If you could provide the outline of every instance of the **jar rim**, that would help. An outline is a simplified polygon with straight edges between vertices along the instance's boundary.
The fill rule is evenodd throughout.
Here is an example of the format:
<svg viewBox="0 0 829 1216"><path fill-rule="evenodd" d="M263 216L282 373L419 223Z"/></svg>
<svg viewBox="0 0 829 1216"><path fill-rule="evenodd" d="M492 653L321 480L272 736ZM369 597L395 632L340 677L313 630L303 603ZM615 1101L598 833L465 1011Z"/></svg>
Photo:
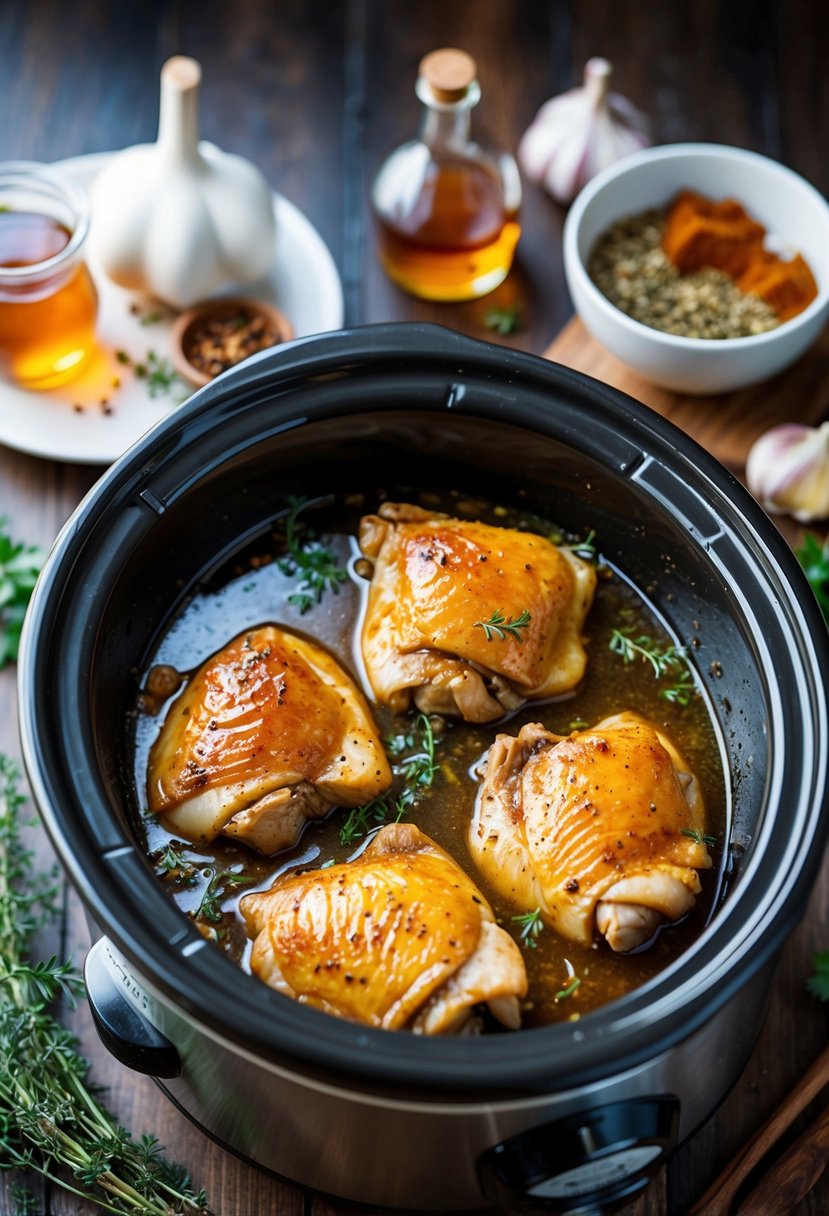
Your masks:
<svg viewBox="0 0 829 1216"><path fill-rule="evenodd" d="M32 161L9 161L0 163L0 188L25 187L52 197L71 209L73 217L73 225L69 241L59 252L41 261L20 266L0 266L0 284L19 285L37 281L61 269L74 258L87 238L90 222L90 210L86 195L74 182L54 171L51 166Z"/></svg>

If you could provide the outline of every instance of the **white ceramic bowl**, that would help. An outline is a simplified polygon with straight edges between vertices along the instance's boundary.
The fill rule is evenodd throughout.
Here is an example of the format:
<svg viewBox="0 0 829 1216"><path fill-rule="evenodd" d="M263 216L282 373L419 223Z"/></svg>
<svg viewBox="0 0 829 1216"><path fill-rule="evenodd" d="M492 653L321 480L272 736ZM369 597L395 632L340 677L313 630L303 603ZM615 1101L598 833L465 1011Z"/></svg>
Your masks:
<svg viewBox="0 0 829 1216"><path fill-rule="evenodd" d="M593 336L614 355L652 382L674 390L696 394L724 392L748 386L781 371L802 354L817 338L829 314L829 206L823 196L800 176L775 161L751 152L723 145L687 143L656 147L625 158L599 175L582 190L571 207L564 228L564 269L576 311ZM741 202L751 217L762 223L781 251L801 252L812 270L819 289L817 298L801 313L775 329L759 335L733 339L692 339L664 333L635 321L613 305L590 280L585 266L597 238L619 218L666 205L681 189L691 189L716 200L731 197Z"/></svg>

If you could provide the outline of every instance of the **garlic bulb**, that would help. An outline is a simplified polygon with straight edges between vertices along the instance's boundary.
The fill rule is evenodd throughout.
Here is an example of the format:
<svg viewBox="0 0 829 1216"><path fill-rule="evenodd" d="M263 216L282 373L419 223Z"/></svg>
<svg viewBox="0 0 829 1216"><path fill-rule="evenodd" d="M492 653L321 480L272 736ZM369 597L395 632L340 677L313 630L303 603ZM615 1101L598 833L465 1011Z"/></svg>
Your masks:
<svg viewBox="0 0 829 1216"><path fill-rule="evenodd" d="M829 518L829 422L825 422L818 428L797 424L784 424L773 428L760 437L751 448L746 465L746 478L749 489L768 511L775 513L788 513L802 523Z"/></svg>
<svg viewBox="0 0 829 1216"><path fill-rule="evenodd" d="M604 58L591 58L585 66L583 85L545 102L520 142L518 156L522 168L531 180L541 183L557 201L569 203L584 185L599 172L623 157L650 145L649 125L645 116L625 98L608 90L612 66Z"/></svg>
<svg viewBox="0 0 829 1216"><path fill-rule="evenodd" d="M198 142L197 106L201 69L195 60L179 56L166 61L162 70L158 142L129 148L116 155L93 185L91 241L104 271L119 285L151 294L180 309L221 291L250 283L268 271L273 261L275 229L273 201L268 183L256 167L245 159Z"/></svg>

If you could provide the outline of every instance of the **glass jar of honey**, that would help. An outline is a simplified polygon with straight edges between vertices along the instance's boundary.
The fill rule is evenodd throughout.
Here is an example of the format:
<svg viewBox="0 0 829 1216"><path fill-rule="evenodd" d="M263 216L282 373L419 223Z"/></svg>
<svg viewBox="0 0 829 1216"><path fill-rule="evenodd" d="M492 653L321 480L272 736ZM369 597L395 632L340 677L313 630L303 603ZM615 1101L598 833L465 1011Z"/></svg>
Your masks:
<svg viewBox="0 0 829 1216"><path fill-rule="evenodd" d="M94 346L98 294L82 258L89 227L89 212L84 193L43 165L27 162L0 163L0 372L27 388L42 389L57 386L77 375Z"/></svg>
<svg viewBox="0 0 829 1216"><path fill-rule="evenodd" d="M430 53L421 61L415 91L424 108L418 137L396 148L381 166L373 185L372 202L377 222L379 258L387 274L398 285L415 296L436 301L463 301L483 296L497 287L509 273L520 232L518 213L522 194L517 164L509 152L491 147L471 133L471 111L481 98L475 61L462 50L446 48Z"/></svg>

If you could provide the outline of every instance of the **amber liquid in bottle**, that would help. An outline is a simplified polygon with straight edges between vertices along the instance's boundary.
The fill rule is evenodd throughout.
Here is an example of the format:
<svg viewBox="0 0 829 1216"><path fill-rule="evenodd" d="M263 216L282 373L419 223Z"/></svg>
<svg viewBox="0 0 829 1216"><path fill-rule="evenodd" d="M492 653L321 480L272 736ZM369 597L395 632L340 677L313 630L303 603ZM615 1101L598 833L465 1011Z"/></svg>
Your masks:
<svg viewBox="0 0 829 1216"><path fill-rule="evenodd" d="M485 165L463 160L446 160L430 165L414 209L400 220L378 217L378 255L388 276L404 289L419 297L438 301L472 299L491 291L505 278L511 266L520 231L516 214L506 211L501 183Z"/></svg>
<svg viewBox="0 0 829 1216"><path fill-rule="evenodd" d="M89 272L81 261L31 283L14 285L0 284L0 360L10 375L22 385L40 389L60 385L75 375L94 346L97 294ZM10 210L0 212L0 281L4 268L35 266L59 254L70 243L71 231L47 214Z"/></svg>
<svg viewBox="0 0 829 1216"><path fill-rule="evenodd" d="M487 294L501 283L509 271L520 232L518 218L521 190L517 167L510 154L484 145L471 135L471 111L480 98L474 59L454 47L432 52L421 61L415 91L422 104L419 136L395 149L383 163L373 184L372 199L376 220L379 261L390 278L413 295L435 301L465 301Z"/></svg>

